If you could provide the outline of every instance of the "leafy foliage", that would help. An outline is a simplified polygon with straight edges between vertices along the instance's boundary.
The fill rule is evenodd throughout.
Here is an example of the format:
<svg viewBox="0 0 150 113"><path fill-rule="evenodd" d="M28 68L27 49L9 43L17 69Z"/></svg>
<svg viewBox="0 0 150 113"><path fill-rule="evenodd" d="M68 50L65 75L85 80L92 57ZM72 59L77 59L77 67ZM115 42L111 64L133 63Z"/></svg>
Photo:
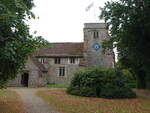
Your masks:
<svg viewBox="0 0 150 113"><path fill-rule="evenodd" d="M75 74L68 89L67 90L68 93L76 95L92 97L96 97L113 98L132 98L136 96L129 87L126 86L127 78L121 71L118 71L114 69L108 69L94 68L90 68L92 69L82 71Z"/></svg>
<svg viewBox="0 0 150 113"><path fill-rule="evenodd" d="M127 84L126 82L127 86L128 86L132 88L136 88L137 86L136 79L132 73L127 69L122 69L122 73L127 77Z"/></svg>
<svg viewBox="0 0 150 113"><path fill-rule="evenodd" d="M102 12L101 16L99 18L104 19L108 26L110 33L110 40L106 41L104 45L104 46L106 50L109 46L112 42L115 46L113 47L117 47L118 55L119 62L126 68L130 68L132 72L136 75L138 86L138 88L143 88L150 89L150 61L150 56L149 52L150 44L150 0L118 0L120 1L110 2L105 3L105 4L104 8L101 8Z"/></svg>
<svg viewBox="0 0 150 113"><path fill-rule="evenodd" d="M48 43L41 37L35 37L29 33L29 27L26 23L27 19L35 18L34 14L29 10L32 9L32 8L34 4L33 4L32 0L0 0L0 86L2 86L10 79L14 78L18 72L20 70L23 68L24 64L28 57L32 53L36 50L36 48L40 46L41 45L45 45Z"/></svg>

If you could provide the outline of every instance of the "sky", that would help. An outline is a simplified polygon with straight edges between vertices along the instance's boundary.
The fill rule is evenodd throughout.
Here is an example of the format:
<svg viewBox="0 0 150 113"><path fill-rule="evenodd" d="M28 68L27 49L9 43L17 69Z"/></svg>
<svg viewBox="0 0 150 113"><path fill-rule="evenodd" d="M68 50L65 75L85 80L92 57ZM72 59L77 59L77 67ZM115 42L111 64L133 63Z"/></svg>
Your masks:
<svg viewBox="0 0 150 113"><path fill-rule="evenodd" d="M104 22L103 20L99 20L98 16L100 15L100 11L99 7L103 7L105 2L108 0L34 0L35 6L32 10L37 17L39 17L39 19L33 20L29 20L28 24L30 25L31 33L32 33L35 31L37 31L37 35L42 37L50 42L82 42L83 40L83 31L84 23L92 22ZM92 4L93 3L92 7L87 12L86 9L87 7Z"/></svg>

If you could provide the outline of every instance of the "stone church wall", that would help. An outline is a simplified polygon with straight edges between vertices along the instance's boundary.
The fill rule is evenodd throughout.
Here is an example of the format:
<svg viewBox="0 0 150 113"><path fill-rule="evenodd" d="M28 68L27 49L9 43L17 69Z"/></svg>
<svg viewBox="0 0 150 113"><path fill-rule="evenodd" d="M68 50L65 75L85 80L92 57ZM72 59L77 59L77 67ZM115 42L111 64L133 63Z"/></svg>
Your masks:
<svg viewBox="0 0 150 113"><path fill-rule="evenodd" d="M29 59L25 65L25 67L23 71L23 73L18 74L18 76L13 80L9 83L9 86L18 87L22 86L21 81L21 75L24 73L28 73L29 76L28 81L28 87L37 87L39 83L39 71L38 67L36 67L34 63L33 64L32 60Z"/></svg>
<svg viewBox="0 0 150 113"><path fill-rule="evenodd" d="M48 78L48 83L55 84L69 84L72 77L73 77L74 73L84 69L85 68L78 65L80 64L68 64L68 58L61 58L61 64L54 64L54 61L53 63L54 59L52 58L50 58L50 65L48 71L48 76L47 80ZM61 67L65 67L65 76L59 76L59 68Z"/></svg>

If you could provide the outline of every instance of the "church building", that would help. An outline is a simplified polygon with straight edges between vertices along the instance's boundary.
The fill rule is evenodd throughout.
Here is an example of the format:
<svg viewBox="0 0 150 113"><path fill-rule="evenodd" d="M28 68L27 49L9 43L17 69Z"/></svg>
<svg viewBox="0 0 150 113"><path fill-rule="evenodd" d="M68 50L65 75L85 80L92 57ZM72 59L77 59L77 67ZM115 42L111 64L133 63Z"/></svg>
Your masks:
<svg viewBox="0 0 150 113"><path fill-rule="evenodd" d="M112 68L114 65L114 54L112 50L104 54L103 52L102 43L103 41L108 39L108 31L106 28L106 24L104 23L85 23L84 26L84 42L74 43L75 42L63 43L49 43L51 44L51 48L40 48L34 56L30 57L26 63L25 68L24 68L22 73L20 73L15 80L11 81L10 86L14 86L35 87L41 87L46 84L65 84L65 85L69 84L71 79L74 75L77 72L90 67L94 67L97 66L105 68Z"/></svg>

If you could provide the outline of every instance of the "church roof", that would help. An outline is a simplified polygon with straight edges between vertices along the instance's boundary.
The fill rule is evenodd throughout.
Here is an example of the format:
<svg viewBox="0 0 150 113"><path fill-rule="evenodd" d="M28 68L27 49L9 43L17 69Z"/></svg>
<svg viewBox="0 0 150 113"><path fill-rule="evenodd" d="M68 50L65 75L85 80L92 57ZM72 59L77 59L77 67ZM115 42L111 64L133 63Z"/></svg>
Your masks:
<svg viewBox="0 0 150 113"><path fill-rule="evenodd" d="M39 56L54 57L83 57L83 42L73 43L75 42L70 43L71 42L67 43L49 43L51 44L51 48L40 48L36 55L37 56L41 57Z"/></svg>
<svg viewBox="0 0 150 113"><path fill-rule="evenodd" d="M38 58L32 57L31 59L36 66L41 70L39 71L47 71L45 67L43 67L45 66L41 64L37 59Z"/></svg>

